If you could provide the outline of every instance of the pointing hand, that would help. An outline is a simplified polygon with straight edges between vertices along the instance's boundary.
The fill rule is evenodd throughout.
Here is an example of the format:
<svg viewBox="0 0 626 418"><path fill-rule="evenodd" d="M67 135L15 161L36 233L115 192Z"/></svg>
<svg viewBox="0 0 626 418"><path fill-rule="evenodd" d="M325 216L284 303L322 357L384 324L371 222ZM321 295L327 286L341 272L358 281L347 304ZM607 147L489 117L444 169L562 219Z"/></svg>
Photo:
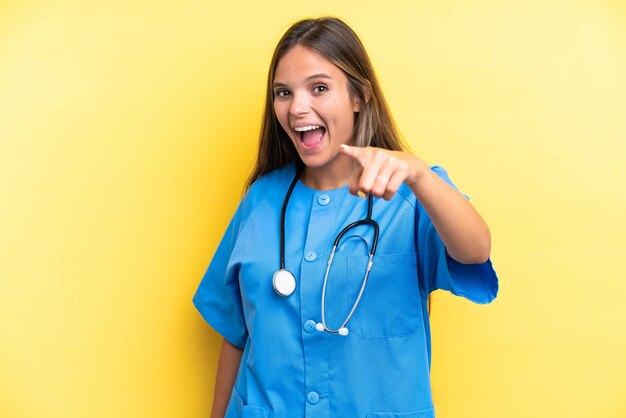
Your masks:
<svg viewBox="0 0 626 418"><path fill-rule="evenodd" d="M342 153L352 158L357 164L359 168L348 188L351 194L364 197L369 193L376 197L390 200L395 194L403 182L410 186L417 181L421 173L420 169L425 167L424 163L416 157L408 152L394 151L372 147L362 147L344 145L340 146Z"/></svg>

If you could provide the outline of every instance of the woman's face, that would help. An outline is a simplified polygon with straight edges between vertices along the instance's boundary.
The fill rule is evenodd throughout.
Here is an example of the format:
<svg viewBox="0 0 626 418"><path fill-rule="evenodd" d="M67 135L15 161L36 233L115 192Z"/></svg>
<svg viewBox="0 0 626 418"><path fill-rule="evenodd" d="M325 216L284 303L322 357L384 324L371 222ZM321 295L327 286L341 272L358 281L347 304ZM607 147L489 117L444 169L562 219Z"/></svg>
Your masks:
<svg viewBox="0 0 626 418"><path fill-rule="evenodd" d="M343 71L320 55L304 47L297 45L287 52L278 62L273 83L274 99L274 111L281 126L289 136L302 160L307 167L315 169L325 169L336 168L345 158L338 150L341 144L351 144L353 139L355 112L359 111L358 101L349 94L347 78Z"/></svg>

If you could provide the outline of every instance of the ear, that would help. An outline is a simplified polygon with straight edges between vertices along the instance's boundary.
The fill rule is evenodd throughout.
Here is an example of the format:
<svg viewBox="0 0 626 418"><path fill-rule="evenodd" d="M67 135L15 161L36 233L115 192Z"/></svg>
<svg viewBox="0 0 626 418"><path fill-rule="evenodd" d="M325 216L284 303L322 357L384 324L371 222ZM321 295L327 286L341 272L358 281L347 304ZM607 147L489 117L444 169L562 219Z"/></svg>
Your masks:
<svg viewBox="0 0 626 418"><path fill-rule="evenodd" d="M354 112L360 112L361 110L361 101L358 97L353 100L353 108ZM370 98L370 94L369 91L365 90L364 92L363 90L364 101L363 99L364 105L368 103Z"/></svg>

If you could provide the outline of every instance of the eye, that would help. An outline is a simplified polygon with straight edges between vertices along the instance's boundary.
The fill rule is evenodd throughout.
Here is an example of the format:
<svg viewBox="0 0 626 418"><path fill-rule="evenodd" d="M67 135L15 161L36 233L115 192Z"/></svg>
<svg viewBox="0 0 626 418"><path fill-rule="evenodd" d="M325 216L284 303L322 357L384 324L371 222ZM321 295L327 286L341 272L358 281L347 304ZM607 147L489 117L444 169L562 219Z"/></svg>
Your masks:
<svg viewBox="0 0 626 418"><path fill-rule="evenodd" d="M322 93L328 90L328 87L324 85L317 85L313 88L313 92L316 93Z"/></svg>
<svg viewBox="0 0 626 418"><path fill-rule="evenodd" d="M275 97L279 97L283 98L288 96L289 95L289 91L284 89L279 89L281 90L276 90L274 93Z"/></svg>

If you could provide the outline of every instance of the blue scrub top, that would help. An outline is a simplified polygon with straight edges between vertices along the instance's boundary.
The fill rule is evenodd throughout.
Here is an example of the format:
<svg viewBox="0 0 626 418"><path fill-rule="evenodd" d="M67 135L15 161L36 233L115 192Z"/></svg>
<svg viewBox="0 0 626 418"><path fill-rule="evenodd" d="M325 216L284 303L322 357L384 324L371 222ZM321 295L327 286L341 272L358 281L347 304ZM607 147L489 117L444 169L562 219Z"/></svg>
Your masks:
<svg viewBox="0 0 626 418"><path fill-rule="evenodd" d="M336 236L347 224L367 217L367 200L350 195L347 187L324 191L312 190L298 181L289 202L285 222L285 265L296 277L297 289L289 298L275 294L272 283L273 274L280 266L280 214L285 195L295 174L294 164L268 174L254 183L240 203L193 299L195 306L209 324L228 341L244 350L242 360L225 417L278 418L310 417L429 418L435 417L430 385L430 330L426 304L429 293L441 288L478 303L489 303L497 296L498 280L490 260L477 266L460 264L447 255L445 248L429 217L408 186L403 184L392 200L374 199L372 217L380 224L380 235L372 269L360 303L347 326L349 333L346 337L317 331L314 325L321 321L321 298L323 281L329 255ZM360 226L344 236L335 257L328 280L326 296L326 321L329 328L337 329L349 313L362 283L373 235L372 227ZM435 166L432 170L454 187L443 168Z"/></svg>

